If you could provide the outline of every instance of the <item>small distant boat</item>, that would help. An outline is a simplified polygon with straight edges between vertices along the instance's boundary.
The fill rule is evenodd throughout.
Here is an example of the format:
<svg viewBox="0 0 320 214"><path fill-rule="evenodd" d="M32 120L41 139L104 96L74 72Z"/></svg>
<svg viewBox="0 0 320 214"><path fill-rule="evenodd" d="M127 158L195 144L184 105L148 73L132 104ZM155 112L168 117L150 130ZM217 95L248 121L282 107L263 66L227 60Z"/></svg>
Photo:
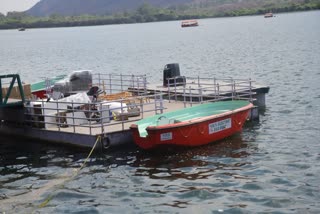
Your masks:
<svg viewBox="0 0 320 214"><path fill-rule="evenodd" d="M135 143L140 147L144 149L151 149L161 145L191 146L189 147L204 145L219 140L223 139L236 133L241 131L243 125L248 117L249 111L254 105L247 101L236 100L234 101L223 101L219 102L202 104L192 107L157 115L143 119L130 126Z"/></svg>
<svg viewBox="0 0 320 214"><path fill-rule="evenodd" d="M23 28L19 28L18 31L25 31L27 29Z"/></svg>
<svg viewBox="0 0 320 214"><path fill-rule="evenodd" d="M198 21L196 20L184 20L183 22L182 20L181 27L193 27L198 26Z"/></svg>
<svg viewBox="0 0 320 214"><path fill-rule="evenodd" d="M264 16L264 18L270 18L274 16L272 12L268 12L270 13L266 13Z"/></svg>

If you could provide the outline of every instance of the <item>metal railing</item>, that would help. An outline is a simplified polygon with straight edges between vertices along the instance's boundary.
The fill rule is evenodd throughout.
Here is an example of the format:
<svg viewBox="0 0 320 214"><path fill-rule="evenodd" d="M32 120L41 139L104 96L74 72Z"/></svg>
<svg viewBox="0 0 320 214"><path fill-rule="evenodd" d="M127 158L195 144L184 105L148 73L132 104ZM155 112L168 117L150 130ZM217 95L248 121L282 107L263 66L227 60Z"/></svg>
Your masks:
<svg viewBox="0 0 320 214"><path fill-rule="evenodd" d="M253 92L253 80L249 79L217 78L186 77L186 82L184 83L176 81L176 78L167 78L167 90L169 102L172 100L183 100L185 107L188 103L191 106L196 103L211 102L226 100L240 100L238 99L247 100L251 102L255 99L254 98L255 92Z"/></svg>
<svg viewBox="0 0 320 214"><path fill-rule="evenodd" d="M114 131L119 131L127 129L129 125L138 120L142 119L146 116L162 113L164 109L162 94L158 92L157 94L140 96L135 96L113 100L102 100L94 102L82 103L84 102L68 102L54 101L46 102L45 100L37 101L28 101L25 106L25 121L28 126L35 128L40 128L55 131L61 131L94 135L98 134L102 134Z"/></svg>
<svg viewBox="0 0 320 214"><path fill-rule="evenodd" d="M110 94L126 91L131 88L130 92L134 92L138 95L143 95L147 94L147 86L148 84L146 75L133 75L115 74L113 73L109 74L105 74L99 73L93 75L93 84L99 86L105 93Z"/></svg>
<svg viewBox="0 0 320 214"><path fill-rule="evenodd" d="M28 101L25 106L26 123L31 127L57 131L61 131L94 135L117 131L122 131L128 129L131 124L146 117L164 112L164 101L179 100L184 102L184 107L198 103L223 100L244 99L251 101L253 100L252 83L252 79L226 79L191 77L186 77L186 82L177 82L175 78L167 79L168 83L167 91L163 90L153 91L153 94L148 94L148 84L146 75L100 74L93 74L92 84L98 86L102 93L88 102L64 102L60 100L54 100L47 102L46 100L32 101ZM130 96L118 97L112 95L123 92L132 94Z"/></svg>

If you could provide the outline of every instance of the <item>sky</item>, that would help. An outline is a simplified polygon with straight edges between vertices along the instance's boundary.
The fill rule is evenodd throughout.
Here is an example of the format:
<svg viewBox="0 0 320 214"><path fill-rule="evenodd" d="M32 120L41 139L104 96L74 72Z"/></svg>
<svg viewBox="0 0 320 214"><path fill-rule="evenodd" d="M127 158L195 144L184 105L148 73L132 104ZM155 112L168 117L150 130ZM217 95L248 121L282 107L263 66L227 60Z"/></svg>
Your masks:
<svg viewBox="0 0 320 214"><path fill-rule="evenodd" d="M24 11L29 9L36 4L36 3L41 0L0 0L0 13L5 14L5 16L8 11Z"/></svg>

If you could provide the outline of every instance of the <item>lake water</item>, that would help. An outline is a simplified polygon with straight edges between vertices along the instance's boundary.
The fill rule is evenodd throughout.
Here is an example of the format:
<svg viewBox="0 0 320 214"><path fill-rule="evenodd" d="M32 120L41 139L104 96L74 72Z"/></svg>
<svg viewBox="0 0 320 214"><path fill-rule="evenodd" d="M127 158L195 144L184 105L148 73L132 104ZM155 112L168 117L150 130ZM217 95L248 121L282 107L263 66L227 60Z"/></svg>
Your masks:
<svg viewBox="0 0 320 214"><path fill-rule="evenodd" d="M68 73L78 69L90 69L96 72L131 74L148 74L150 82L160 81L164 64L178 62L183 75L191 76L252 78L271 87L270 92L266 98L267 106L258 123L248 124L242 133L217 143L181 151L147 152L134 148L121 151L97 152L76 178L70 178L87 156L88 152L21 139L16 139L12 136L0 136L0 212L13 213L320 213L320 47L320 11L300 13L278 14L273 18L266 19L261 16L209 19L199 20L200 27L182 29L177 21L155 23L46 29L28 29L24 32L13 30L0 31L0 74L19 73L24 82L33 82L45 77ZM41 209L37 206L50 198Z"/></svg>

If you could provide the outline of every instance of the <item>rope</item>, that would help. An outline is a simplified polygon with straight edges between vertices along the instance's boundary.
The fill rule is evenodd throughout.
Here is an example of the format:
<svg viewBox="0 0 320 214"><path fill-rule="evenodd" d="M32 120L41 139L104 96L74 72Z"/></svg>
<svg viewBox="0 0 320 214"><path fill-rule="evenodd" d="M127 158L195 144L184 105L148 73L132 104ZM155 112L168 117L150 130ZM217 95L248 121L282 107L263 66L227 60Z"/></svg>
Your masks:
<svg viewBox="0 0 320 214"><path fill-rule="evenodd" d="M75 178L84 167L90 158L95 148L99 141L100 143L101 141L101 137L100 134L97 138L95 143L88 155L84 162L82 163L81 167L77 169L73 175L68 179L63 182L63 183L59 185L59 188L62 188L66 182L67 182ZM51 193L39 206L38 204L38 208L42 208L46 206L54 197L55 196L54 193Z"/></svg>

